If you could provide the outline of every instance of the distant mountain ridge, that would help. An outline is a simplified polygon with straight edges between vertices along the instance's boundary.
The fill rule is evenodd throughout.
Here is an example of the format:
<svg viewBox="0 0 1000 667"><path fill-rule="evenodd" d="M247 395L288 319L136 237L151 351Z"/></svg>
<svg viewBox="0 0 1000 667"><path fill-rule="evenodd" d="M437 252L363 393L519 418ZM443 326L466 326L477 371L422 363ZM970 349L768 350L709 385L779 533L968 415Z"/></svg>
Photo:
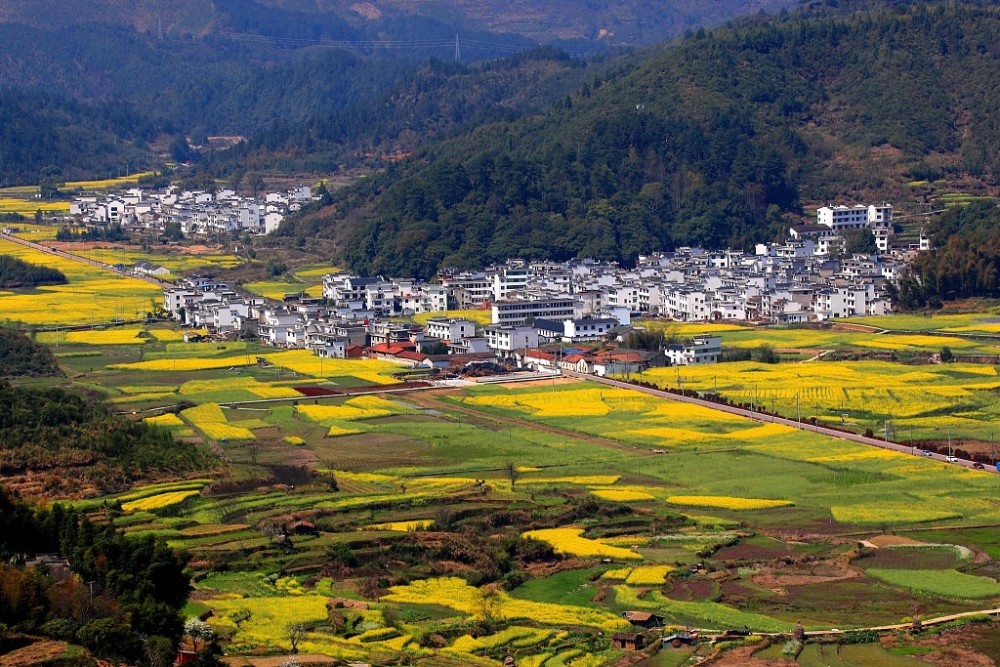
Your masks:
<svg viewBox="0 0 1000 667"><path fill-rule="evenodd" d="M1000 79L1000 10L992 3L904 3L844 17L767 19L698 34L635 65L588 84L548 113L509 123L484 126L456 139L427 147L387 175L371 179L328 210L287 225L281 233L292 236L326 235L342 242L342 255L356 271L373 274L430 276L443 266L469 267L514 256L560 259L580 255L629 262L639 253L685 245L746 248L758 242L782 237L807 202L919 197L920 182L944 179L982 193L995 192L1000 180L1000 113L993 102L995 82Z"/></svg>
<svg viewBox="0 0 1000 667"><path fill-rule="evenodd" d="M685 30L718 25L734 17L795 7L801 0L661 0L654 2L635 0L512 0L504 2L489 0L442 0L430 3L407 0L261 0L172 0L166 3L161 0L33 0L29 2L0 3L0 23L20 23L44 29L90 24L125 26L150 34L189 34L202 37L214 31L244 29L248 32L266 32L244 20L265 11L278 24L292 18L304 24L336 19L357 27L378 28L380 23L403 18L423 17L457 28L501 34L520 35L538 43L567 42L590 42L633 46L648 45L682 34Z"/></svg>

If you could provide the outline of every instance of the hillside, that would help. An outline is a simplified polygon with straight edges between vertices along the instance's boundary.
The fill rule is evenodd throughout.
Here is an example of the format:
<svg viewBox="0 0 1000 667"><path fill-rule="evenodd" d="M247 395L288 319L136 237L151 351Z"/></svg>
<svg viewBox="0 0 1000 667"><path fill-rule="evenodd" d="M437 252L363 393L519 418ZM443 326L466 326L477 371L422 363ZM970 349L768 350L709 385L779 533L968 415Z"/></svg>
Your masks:
<svg viewBox="0 0 1000 667"><path fill-rule="evenodd" d="M687 245L743 247L781 235L805 204L835 200L919 198L919 181L943 179L958 187L988 191L995 185L1000 115L989 101L1000 70L994 47L1000 40L1000 13L995 6L958 5L911 5L848 17L757 20L736 28L699 33L643 63L591 82L544 115L481 127L457 139L422 150L407 164L356 189L334 207L288 226L280 232L291 237L318 234L341 240L343 256L357 272L428 276L442 266L472 266L513 256L562 259L576 254L627 261L644 251Z"/></svg>
<svg viewBox="0 0 1000 667"><path fill-rule="evenodd" d="M479 31L507 37L493 41L509 44L515 35L541 43L560 42L586 49L601 48L610 45L648 45L679 35L686 30L723 23L733 17L794 7L799 0L665 0L655 3L603 0L581 3L570 0L520 0L498 3L481 0L449 0L433 3L415 3L408 0L384 0L360 3L353 0L316 0L308 3L294 0L238 0L183 0L167 3L149 0L124 3L119 0L84 0L67 4L56 0L36 0L30 3L3 3L0 7L0 23L21 23L45 29L94 23L127 27L152 34L189 34L200 37L211 33L234 32L289 40L360 39L364 36L397 32L406 24L416 29L415 38L423 40L438 32L449 38L457 31L468 33Z"/></svg>

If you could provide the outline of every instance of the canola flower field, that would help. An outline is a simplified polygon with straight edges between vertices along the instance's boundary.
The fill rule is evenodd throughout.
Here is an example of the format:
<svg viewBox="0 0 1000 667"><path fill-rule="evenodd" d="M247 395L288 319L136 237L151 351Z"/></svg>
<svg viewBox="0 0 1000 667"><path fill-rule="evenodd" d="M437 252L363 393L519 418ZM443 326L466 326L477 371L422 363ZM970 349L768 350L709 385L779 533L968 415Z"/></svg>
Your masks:
<svg viewBox="0 0 1000 667"><path fill-rule="evenodd" d="M211 268L227 269L234 268L246 263L246 259L227 253L193 254L180 252L162 253L153 253L121 248L110 247L71 251L70 253L84 258L114 266L121 264L128 270L135 264L143 260L157 266L163 266L175 274L202 269ZM170 275L165 278L170 281Z"/></svg>
<svg viewBox="0 0 1000 667"><path fill-rule="evenodd" d="M1000 377L993 366L963 363L911 366L891 362L865 361L861 362L820 362L789 364L764 364L749 362L685 367L679 374L683 388L722 394L734 402L750 404L794 418L799 414L804 420L814 416L821 421L884 433L885 422L889 421L897 441L927 438L944 439L950 430L954 436L989 440L1000 411L994 396L1000 385ZM643 374L644 379L664 387L677 388L679 372L675 369L653 369Z"/></svg>
<svg viewBox="0 0 1000 667"><path fill-rule="evenodd" d="M297 268L288 273L285 280L258 281L243 284L242 288L250 292L272 299L280 301L287 294L297 294L303 292L312 297L322 297L323 286L321 281L325 275L341 271L340 267L322 264L312 264Z"/></svg>
<svg viewBox="0 0 1000 667"><path fill-rule="evenodd" d="M117 273L44 253L8 241L0 240L0 254L12 255L27 262L57 269L65 275L69 282L65 285L43 286L35 289L6 291L0 295L0 319L31 325L99 324L119 319L132 319L153 309L153 305L162 302L162 293L159 288L143 281L122 276Z"/></svg>

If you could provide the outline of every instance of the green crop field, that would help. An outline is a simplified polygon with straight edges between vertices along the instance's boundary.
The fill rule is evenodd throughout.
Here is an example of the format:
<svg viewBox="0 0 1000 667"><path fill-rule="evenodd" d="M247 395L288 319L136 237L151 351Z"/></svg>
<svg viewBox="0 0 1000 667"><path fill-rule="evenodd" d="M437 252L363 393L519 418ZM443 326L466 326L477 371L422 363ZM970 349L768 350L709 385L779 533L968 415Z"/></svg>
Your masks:
<svg viewBox="0 0 1000 667"><path fill-rule="evenodd" d="M167 326L107 328L84 337L42 333L72 377L44 382L104 394L124 412L158 409L136 415L220 456L217 470L193 479L150 484L111 496L76 501L79 507L136 535L158 535L190 555L200 609L213 611L209 621L231 655L288 653L288 623L302 622L307 630L297 649L345 660L494 666L511 649L521 665L611 665L623 655L607 639L624 628L623 610L655 610L673 626L789 632L797 620L809 628L852 627L897 622L909 616L974 610L1000 604L1000 586L989 575L1000 546L985 526L1000 525L993 475L767 423L588 382L469 386L396 395L377 391L394 387L399 367L383 362L320 359L302 351L280 351L246 343L183 343L180 332ZM683 386L794 411L863 428L885 418L920 435L986 432L996 410L990 398L1000 382L992 366L963 363L908 367L895 362L816 362L769 365L746 362L680 369ZM798 664L902 664L911 658L880 649L806 645ZM895 531L908 534L917 546L856 551L854 541ZM374 395L304 397L295 386L364 387ZM721 332L752 346L769 332L728 327ZM677 380L677 369L645 372L642 379L669 386ZM343 601L334 614L326 606L331 598Z"/></svg>

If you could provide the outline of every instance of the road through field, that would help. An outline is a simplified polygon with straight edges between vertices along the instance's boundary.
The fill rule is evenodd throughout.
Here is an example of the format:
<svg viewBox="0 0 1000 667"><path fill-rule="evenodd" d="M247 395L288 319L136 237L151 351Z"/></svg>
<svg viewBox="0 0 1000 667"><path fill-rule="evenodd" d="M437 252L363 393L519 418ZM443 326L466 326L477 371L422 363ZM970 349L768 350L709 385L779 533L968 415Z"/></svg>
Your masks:
<svg viewBox="0 0 1000 667"><path fill-rule="evenodd" d="M918 454L915 447L856 434L796 420L749 410L733 406L656 389L647 388L614 379L564 370L564 375L598 383L613 387L641 392L664 399L693 404L745 417L755 421L780 424L801 430L814 432L831 437L838 438L908 454ZM973 461L959 459L951 465L958 465L972 469ZM929 458L947 463L946 455L931 454ZM985 471L994 471L988 466Z"/></svg>
<svg viewBox="0 0 1000 667"><path fill-rule="evenodd" d="M140 280L165 288L172 288L176 285L151 276L147 276L119 271L109 265L77 255L58 250L11 235L0 233L0 238L32 249L66 259L75 261L121 275Z"/></svg>

